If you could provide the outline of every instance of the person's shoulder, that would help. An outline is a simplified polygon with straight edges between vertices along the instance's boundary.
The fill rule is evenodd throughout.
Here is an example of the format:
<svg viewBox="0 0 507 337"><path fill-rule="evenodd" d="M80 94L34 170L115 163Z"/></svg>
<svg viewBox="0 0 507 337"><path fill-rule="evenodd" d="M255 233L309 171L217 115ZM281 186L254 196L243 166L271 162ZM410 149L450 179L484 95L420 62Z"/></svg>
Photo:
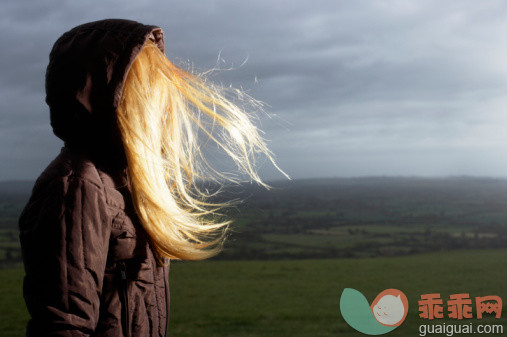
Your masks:
<svg viewBox="0 0 507 337"><path fill-rule="evenodd" d="M48 182L78 180L94 185L100 189L104 189L104 183L99 170L90 158L85 152L75 150L65 147L63 147L58 155L54 158L37 179L35 185L43 185Z"/></svg>
<svg viewBox="0 0 507 337"><path fill-rule="evenodd" d="M42 221L47 217L58 217L64 205L80 200L80 202L102 200L106 203L106 197L105 188L98 170L90 159L84 154L64 147L39 176L35 182L30 197L19 218L19 226L21 233L26 234L37 224Z"/></svg>
<svg viewBox="0 0 507 337"><path fill-rule="evenodd" d="M71 149L73 148L63 147L59 155L55 157L38 178L32 191L32 195L43 195L56 190L60 193L66 194L70 189L74 190L79 186L85 186L88 194L92 190L101 195L106 201L107 205L122 209L125 207L124 195L126 186L125 171L118 171L108 168L92 159L87 152Z"/></svg>

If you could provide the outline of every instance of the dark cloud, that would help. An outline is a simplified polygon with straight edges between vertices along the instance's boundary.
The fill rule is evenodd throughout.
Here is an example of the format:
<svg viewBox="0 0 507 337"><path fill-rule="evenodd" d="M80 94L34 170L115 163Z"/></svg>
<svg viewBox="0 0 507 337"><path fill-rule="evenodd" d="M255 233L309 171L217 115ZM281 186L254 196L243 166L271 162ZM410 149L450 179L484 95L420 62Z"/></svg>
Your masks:
<svg viewBox="0 0 507 337"><path fill-rule="evenodd" d="M55 40L65 31L84 22L111 17L127 18L162 26L166 34L167 56L176 63L204 71L214 67L233 70L218 71L211 79L245 89L249 94L269 104L266 109L274 118L262 117L260 123L281 167L293 177L375 175L434 175L465 174L506 176L507 162L503 157L507 142L507 101L504 97L507 87L507 4L501 1L311 1L126 1L6 1L0 9L0 44L4 46L0 59L0 129L0 179L35 178L58 151L61 144L51 133L47 108L44 102L44 74L49 52ZM264 173L267 178L282 178L267 163Z"/></svg>

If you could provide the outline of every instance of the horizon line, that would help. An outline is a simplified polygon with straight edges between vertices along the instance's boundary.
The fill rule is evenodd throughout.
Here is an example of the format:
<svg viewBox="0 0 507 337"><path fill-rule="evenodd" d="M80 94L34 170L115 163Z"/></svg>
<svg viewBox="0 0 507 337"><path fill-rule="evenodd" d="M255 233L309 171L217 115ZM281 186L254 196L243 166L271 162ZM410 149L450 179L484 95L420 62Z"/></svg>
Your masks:
<svg viewBox="0 0 507 337"><path fill-rule="evenodd" d="M474 179L507 180L507 176L496 176L476 175L466 174L444 175L405 175L401 174L395 175L389 175L383 174L381 175L369 175L347 176L323 176L303 177L287 179L267 179L263 181L267 184L277 182L286 182L308 180L342 179L346 180L361 179L437 179L458 179L456 178ZM18 182L28 182L35 183L36 179L18 179L0 180L0 184ZM248 181L239 181L240 184L253 184L256 182Z"/></svg>

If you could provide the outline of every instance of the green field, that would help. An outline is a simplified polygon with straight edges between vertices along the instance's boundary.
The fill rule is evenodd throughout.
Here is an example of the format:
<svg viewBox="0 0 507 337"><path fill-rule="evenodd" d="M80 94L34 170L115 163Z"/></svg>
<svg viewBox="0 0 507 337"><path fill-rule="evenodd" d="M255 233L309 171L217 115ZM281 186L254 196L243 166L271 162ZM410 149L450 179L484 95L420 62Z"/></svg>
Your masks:
<svg viewBox="0 0 507 337"><path fill-rule="evenodd" d="M225 243L225 249L215 260L261 260L383 257L419 254L444 250L471 249L507 249L507 181L490 178L398 178L378 177L374 178L341 178L307 179L273 182L274 189L268 191L255 185L228 186L216 201L224 201L237 198L243 201L234 207L224 209L225 220L233 220L229 238ZM0 270L22 261L17 220L30 194L31 186L29 182L0 182Z"/></svg>
<svg viewBox="0 0 507 337"><path fill-rule="evenodd" d="M170 276L171 290L171 318L169 336L176 337L190 336L194 337L231 336L239 337L254 336L289 336L293 337L344 336L364 336L353 330L342 320L339 309L339 298L342 290L347 287L358 289L371 301L381 291L387 288L401 289L409 299L410 307L406 322L387 336L418 336L418 325L423 324L459 323L502 324L505 332L507 325L505 303L507 299L507 249L501 250L451 251L385 258L297 260L173 262ZM417 302L422 294L440 292L445 303L451 293L469 293L472 299L476 296L497 295L504 299L504 309L501 319L473 319L468 321L444 320L425 321L419 318ZM19 268L0 270L1 293L0 328L3 336L22 336L28 315L24 306L21 290L23 271Z"/></svg>

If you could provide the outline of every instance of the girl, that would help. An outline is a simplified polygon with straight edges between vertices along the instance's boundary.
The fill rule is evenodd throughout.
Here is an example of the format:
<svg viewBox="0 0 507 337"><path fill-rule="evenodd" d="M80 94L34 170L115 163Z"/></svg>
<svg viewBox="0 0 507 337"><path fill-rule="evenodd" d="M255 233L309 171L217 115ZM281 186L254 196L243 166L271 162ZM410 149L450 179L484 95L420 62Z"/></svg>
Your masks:
<svg viewBox="0 0 507 337"><path fill-rule="evenodd" d="M240 169L257 182L266 187L255 171L255 153L264 153L280 171L244 107L259 107L258 102L239 92L243 107L226 98L226 91L174 66L164 55L164 37L161 28L128 20L108 19L80 25L62 35L53 46L46 75L46 101L49 106L53 132L65 142L61 152L37 179L30 199L19 220L21 246L26 275L23 282L23 294L31 317L25 330L28 336L166 336L169 319L169 259L197 260L209 258L220 251L230 222L216 220L216 211L228 203L211 203L200 183L212 180L220 182L237 180L212 169L200 151L199 132L203 133L230 156Z"/></svg>

